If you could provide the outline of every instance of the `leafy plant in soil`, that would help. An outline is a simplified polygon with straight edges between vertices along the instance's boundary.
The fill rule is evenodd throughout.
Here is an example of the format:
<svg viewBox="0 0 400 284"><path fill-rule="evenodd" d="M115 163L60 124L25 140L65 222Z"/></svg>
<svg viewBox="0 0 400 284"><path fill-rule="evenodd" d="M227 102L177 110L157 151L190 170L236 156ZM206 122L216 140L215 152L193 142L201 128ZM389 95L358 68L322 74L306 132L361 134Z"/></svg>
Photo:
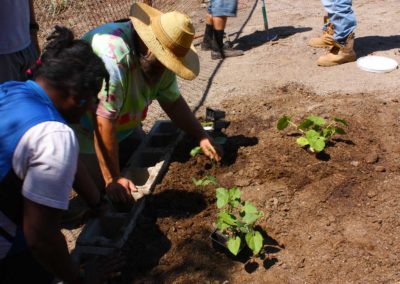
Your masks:
<svg viewBox="0 0 400 284"><path fill-rule="evenodd" d="M324 150L326 146L327 141L332 137L337 134L341 135L346 133L344 129L337 125L341 125L348 126L348 122L342 119L335 117L327 125L327 121L323 118L318 116L310 115L305 119L301 121L298 125L293 122L291 117L284 115L278 120L277 127L278 130L282 130L286 128L290 125L294 127L301 132L302 136L297 138L296 142L302 147L308 146L308 149L312 152L320 152Z"/></svg>
<svg viewBox="0 0 400 284"><path fill-rule="evenodd" d="M237 186L229 189L219 186L214 176L206 176L206 177L194 183L198 186L205 186L211 184L216 185L216 205L219 210L217 217L216 224L217 230L227 237L226 246L233 255L237 255L241 248L246 245L250 248L254 255L258 254L262 248L264 239L261 233L254 228L255 224L264 214L262 211L258 211L255 205L248 201L241 200L241 191Z"/></svg>
<svg viewBox="0 0 400 284"><path fill-rule="evenodd" d="M204 154L202 148L200 146L196 146L198 147L194 147L190 152L190 155L193 157L198 156L196 155ZM227 139L228 138L221 136L217 136L219 137L215 137L213 140L215 144L222 145L226 143Z"/></svg>

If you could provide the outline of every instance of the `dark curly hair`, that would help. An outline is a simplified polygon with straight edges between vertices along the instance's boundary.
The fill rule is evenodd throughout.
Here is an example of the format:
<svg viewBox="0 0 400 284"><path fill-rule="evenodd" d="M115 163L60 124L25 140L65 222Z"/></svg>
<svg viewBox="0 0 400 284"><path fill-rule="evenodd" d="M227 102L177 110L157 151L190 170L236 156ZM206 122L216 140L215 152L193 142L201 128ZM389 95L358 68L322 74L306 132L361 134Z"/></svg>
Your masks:
<svg viewBox="0 0 400 284"><path fill-rule="evenodd" d="M31 69L31 79L44 78L53 87L60 90L64 90L71 94L76 94L84 92L94 92L97 94L101 88L103 80L105 80L106 86L106 90L108 90L109 79L109 75L102 60L94 53L90 45L84 41L79 39L75 39L72 31L65 27L55 26L55 29L47 39L48 43L45 47L41 56Z"/></svg>

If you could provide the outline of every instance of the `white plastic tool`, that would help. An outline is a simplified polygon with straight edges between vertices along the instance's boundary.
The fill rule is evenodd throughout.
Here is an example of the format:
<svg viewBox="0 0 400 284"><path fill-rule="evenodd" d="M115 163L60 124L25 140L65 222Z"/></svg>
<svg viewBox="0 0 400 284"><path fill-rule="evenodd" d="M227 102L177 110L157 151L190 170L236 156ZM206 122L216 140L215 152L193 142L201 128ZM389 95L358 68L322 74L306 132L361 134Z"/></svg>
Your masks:
<svg viewBox="0 0 400 284"><path fill-rule="evenodd" d="M357 64L360 69L370 72L379 73L385 73L390 72L394 70L398 67L398 63L396 60L389 58L381 56L364 56L366 57L362 57L357 60Z"/></svg>

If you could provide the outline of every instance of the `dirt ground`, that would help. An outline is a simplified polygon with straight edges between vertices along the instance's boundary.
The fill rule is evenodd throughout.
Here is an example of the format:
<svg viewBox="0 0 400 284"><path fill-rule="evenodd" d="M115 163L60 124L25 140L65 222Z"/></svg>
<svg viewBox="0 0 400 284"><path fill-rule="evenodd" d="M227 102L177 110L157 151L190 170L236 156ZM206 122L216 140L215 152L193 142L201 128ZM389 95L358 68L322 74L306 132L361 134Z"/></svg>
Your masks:
<svg viewBox="0 0 400 284"><path fill-rule="evenodd" d="M296 0L266 1L270 35L278 35L278 40L271 42L264 30L260 1L239 0L238 17L229 19L226 31L236 47L245 50L245 56L212 62L209 52L199 51L201 70L199 78L192 82L179 82L184 96L198 117L202 119L206 105L225 110L231 123L225 133L229 139L224 146L224 158L220 165L213 167L203 158L190 158L188 152L197 144L189 139L182 142L175 153L170 168L152 196L148 197L145 210L124 249L128 258L121 277L116 283L400 283L400 201L399 184L400 180L399 81L399 69L387 74L366 73L358 68L355 62L329 68L317 67L314 61L326 51L307 47L307 40L319 35L324 11L319 0L300 1ZM255 203L266 215L258 224L265 238L264 250L259 258L252 258L247 250L235 258L213 244L209 238L217 212L214 187L198 188L193 185L192 177L200 178L207 174L215 175L222 186L230 187L235 185L241 188L243 197ZM353 4L358 22L355 45L358 57L373 54L387 56L400 61L400 40L398 18L398 0L361 0ZM296 121L313 113L327 118L337 116L349 121L348 134L332 141L323 155L314 155L297 146L295 133L290 130L278 132L275 122L284 114L292 115ZM199 5L190 12L196 27L197 45L201 40L206 10ZM149 129L155 120L166 117L154 103L144 127Z"/></svg>
<svg viewBox="0 0 400 284"><path fill-rule="evenodd" d="M377 93L338 94L327 97L318 96L300 84L289 84L277 89L271 89L251 98L236 97L226 101L221 105L227 112L227 117L231 124L226 131L228 142L224 147L225 155L220 167L212 167L203 159L190 158L187 152L196 144L187 140L178 147L174 160L167 174L152 196L147 201L145 212L127 245L129 256L125 277L134 276L134 283L368 283L395 283L400 280L399 212L400 206L398 184L400 180L399 151L399 103L397 99L377 98ZM266 237L265 252L262 257L253 259L246 253L236 258L214 248L209 238L216 216L215 191L211 186L203 189L195 187L192 182L192 177L200 178L208 174L215 175L222 186L231 187L235 185L242 189L243 197L255 203L266 215L259 224ZM326 117L337 116L349 121L348 134L333 140L323 155L316 156L297 146L293 130L279 132L276 128L276 122L281 114L289 114L300 119L310 113Z"/></svg>
<svg viewBox="0 0 400 284"><path fill-rule="evenodd" d="M306 43L311 37L319 35L324 11L319 1L267 1L267 10L270 27L269 34L278 34L279 40L268 43L263 27L260 2L240 0L238 17L228 20L227 32L238 48L245 49L245 56L224 60L217 65L209 59L209 52L199 51L203 71L214 68L205 91L182 93L192 107L201 107L196 116L203 117L205 105L225 110L231 124L225 133L228 137L221 166L212 167L203 159L190 158L188 152L196 144L188 139L179 146L167 174L147 202L145 211L125 248L128 255L128 263L122 274L121 283L380 283L400 283L399 209L400 153L399 138L399 69L387 74L374 74L359 70L355 62L331 68L319 68L314 61L326 51L309 48ZM212 187L200 188L193 186L192 177L199 178L207 174L215 175L222 186L240 186L244 197L255 203L266 215L258 224L265 237L265 251L260 258L251 258L246 251L238 257L233 257L213 245L209 238L216 217L215 192ZM400 62L400 40L398 18L398 0L366 0L355 2L353 6L357 16L356 49L358 57L371 54L388 56ZM294 132L290 130L278 132L275 122L286 113L299 120L311 114L328 118L334 116L346 119L349 123L346 135L332 141L323 155L313 155L296 145ZM154 105L148 124L163 116ZM200 28L205 9L192 13Z"/></svg>

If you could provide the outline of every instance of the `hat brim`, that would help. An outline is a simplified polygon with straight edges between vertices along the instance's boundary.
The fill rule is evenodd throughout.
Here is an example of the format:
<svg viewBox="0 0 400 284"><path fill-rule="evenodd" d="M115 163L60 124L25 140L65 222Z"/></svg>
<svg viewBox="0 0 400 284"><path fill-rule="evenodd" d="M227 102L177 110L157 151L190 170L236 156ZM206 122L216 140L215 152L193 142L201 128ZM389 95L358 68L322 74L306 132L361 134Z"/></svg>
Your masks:
<svg viewBox="0 0 400 284"><path fill-rule="evenodd" d="M136 31L145 44L161 63L167 68L183 79L192 80L199 74L200 68L200 62L195 48L192 44L187 54L183 57L178 57L168 49L161 44L156 37L151 27L151 19L161 14L161 12L147 5L140 3L136 3L131 6L130 18Z"/></svg>

